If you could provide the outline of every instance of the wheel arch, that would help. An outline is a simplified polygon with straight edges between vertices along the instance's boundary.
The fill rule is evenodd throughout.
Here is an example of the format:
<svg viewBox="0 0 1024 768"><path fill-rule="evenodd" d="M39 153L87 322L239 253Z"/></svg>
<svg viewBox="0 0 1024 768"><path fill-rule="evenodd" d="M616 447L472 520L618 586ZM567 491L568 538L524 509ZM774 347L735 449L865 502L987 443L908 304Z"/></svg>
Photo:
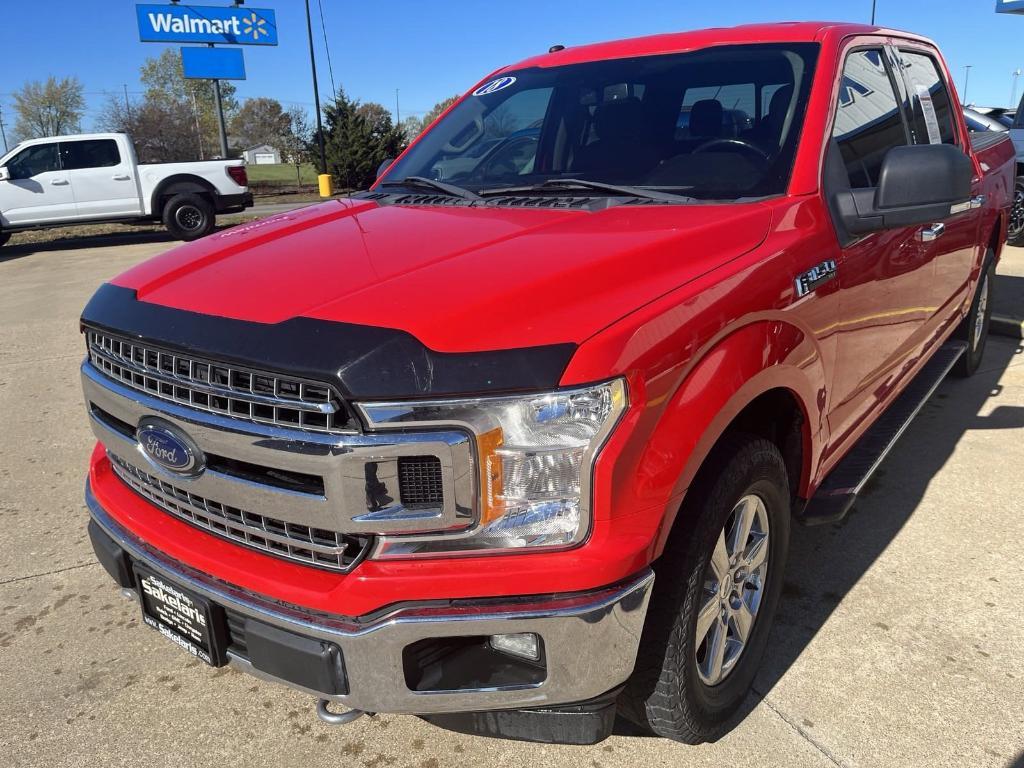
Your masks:
<svg viewBox="0 0 1024 768"><path fill-rule="evenodd" d="M164 206L169 199L175 195L185 193L193 193L208 196L212 204L217 193L213 184L207 180L192 174L175 174L161 181L154 190L151 197L151 214L158 217L162 216Z"/></svg>
<svg viewBox="0 0 1024 768"><path fill-rule="evenodd" d="M826 374L820 351L811 336L789 322L775 319L749 323L712 345L685 373L651 439L647 452L653 456L676 455L680 461L669 470L678 473L654 550L660 554L677 517L686 492L700 472L712 470L707 460L719 443L738 430L767 438L779 447L790 473L790 490L794 499L807 498L820 455L826 403Z"/></svg>

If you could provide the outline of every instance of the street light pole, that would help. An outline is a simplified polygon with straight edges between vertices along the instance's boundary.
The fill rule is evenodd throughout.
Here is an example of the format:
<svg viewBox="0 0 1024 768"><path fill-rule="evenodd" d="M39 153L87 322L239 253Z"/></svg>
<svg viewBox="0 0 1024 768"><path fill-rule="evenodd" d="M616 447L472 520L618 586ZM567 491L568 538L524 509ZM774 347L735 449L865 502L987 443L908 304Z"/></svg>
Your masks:
<svg viewBox="0 0 1024 768"><path fill-rule="evenodd" d="M965 65L964 68L965 72L964 83L963 91L961 96L964 107L968 105L967 94L968 90L969 76L969 71L972 67L972 65Z"/></svg>
<svg viewBox="0 0 1024 768"><path fill-rule="evenodd" d="M871 23L872 27L875 25L876 5L876 0L872 0Z"/></svg>
<svg viewBox="0 0 1024 768"><path fill-rule="evenodd" d="M1018 78L1022 73L1022 71L1019 67L1012 72L1012 86L1010 103L1007 105L1012 109L1017 106L1016 94L1017 92Z"/></svg>
<svg viewBox="0 0 1024 768"><path fill-rule="evenodd" d="M309 0L305 0L305 7L307 19L307 27L313 87L319 149L320 171L321 176L327 175L327 169L325 148L317 77ZM321 196L329 196L323 194L323 184L321 181Z"/></svg>

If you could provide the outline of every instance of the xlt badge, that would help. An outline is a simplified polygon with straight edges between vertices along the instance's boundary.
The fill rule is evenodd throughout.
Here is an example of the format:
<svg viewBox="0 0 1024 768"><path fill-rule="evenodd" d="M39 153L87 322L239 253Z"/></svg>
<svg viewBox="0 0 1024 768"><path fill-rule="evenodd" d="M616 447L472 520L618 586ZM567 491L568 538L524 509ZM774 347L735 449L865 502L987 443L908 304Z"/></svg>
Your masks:
<svg viewBox="0 0 1024 768"><path fill-rule="evenodd" d="M802 297L815 290L821 285L827 282L836 276L837 269L835 260L829 259L819 264L807 271L799 275L795 280L795 287L797 296Z"/></svg>

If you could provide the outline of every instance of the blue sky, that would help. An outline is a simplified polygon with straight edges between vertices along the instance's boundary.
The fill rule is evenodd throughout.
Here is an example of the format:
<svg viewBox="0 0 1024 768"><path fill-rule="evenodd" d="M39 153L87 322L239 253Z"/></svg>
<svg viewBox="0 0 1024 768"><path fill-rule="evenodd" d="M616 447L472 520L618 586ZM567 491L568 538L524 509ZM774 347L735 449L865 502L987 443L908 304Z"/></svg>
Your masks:
<svg viewBox="0 0 1024 768"><path fill-rule="evenodd" d="M798 0L711 2L648 0L520 0L497 3L465 0L389 0L385 2L322 0L335 83L357 98L381 102L393 111L398 87L402 114L422 114L441 98L463 90L493 68L541 52L554 43L569 45L661 32L754 22L827 18L866 22L870 18L871 0ZM139 93L138 70L145 57L159 54L164 45L138 42L133 0L2 0L0 59L0 103L6 124L14 122L11 92L27 80L76 75L84 82L88 109L82 127L89 129L107 93ZM983 105L1009 102L1014 68L1024 67L1024 16L995 14L995 0L877 0L877 23L921 33L937 40L952 67L958 88L963 88L964 65L971 64L968 100ZM312 109L312 102L303 0L248 0L249 7L270 7L277 11L281 45L276 48L245 48L248 81L238 82L239 96L267 95ZM312 0L321 94L332 91L316 0ZM195 4L228 5L226 0L208 0Z"/></svg>

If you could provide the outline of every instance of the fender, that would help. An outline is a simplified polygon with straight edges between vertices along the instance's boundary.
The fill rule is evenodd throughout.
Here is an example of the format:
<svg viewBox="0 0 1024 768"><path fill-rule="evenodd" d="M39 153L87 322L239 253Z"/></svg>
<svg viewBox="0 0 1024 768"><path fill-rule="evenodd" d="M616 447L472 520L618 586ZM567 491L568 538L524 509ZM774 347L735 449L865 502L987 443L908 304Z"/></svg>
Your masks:
<svg viewBox="0 0 1024 768"><path fill-rule="evenodd" d="M152 194L150 202L150 214L158 217L162 215L160 202L163 198L182 193L193 193L208 194L216 196L217 192L213 184L201 177L189 174L176 174L161 181Z"/></svg>
<svg viewBox="0 0 1024 768"><path fill-rule="evenodd" d="M635 417L634 431L628 441L633 448L623 448L612 472L599 472L594 481L600 483L598 495L608 492L613 510L660 508L660 524L653 543L652 558L660 554L684 495L707 456L739 413L759 396L776 389L790 393L802 411L802 470L797 491L804 497L810 489L821 450L821 431L825 428L826 374L821 355L813 338L776 311L746 318L742 326L724 329L688 361L635 389L643 389L642 413Z"/></svg>

